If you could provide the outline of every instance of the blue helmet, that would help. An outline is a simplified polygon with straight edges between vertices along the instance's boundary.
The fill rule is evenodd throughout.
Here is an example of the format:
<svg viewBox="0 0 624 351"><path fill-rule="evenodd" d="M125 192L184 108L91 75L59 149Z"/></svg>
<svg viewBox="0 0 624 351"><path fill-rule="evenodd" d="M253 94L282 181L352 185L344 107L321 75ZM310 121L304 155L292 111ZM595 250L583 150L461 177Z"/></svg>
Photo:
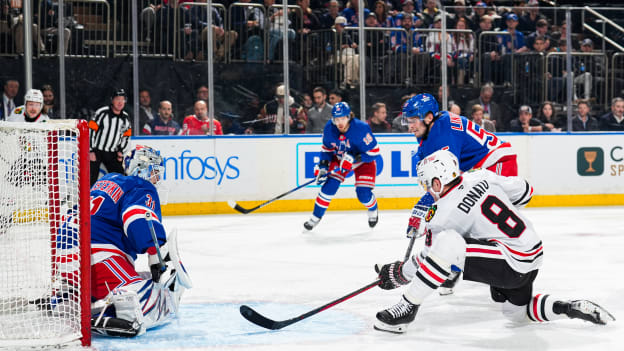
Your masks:
<svg viewBox="0 0 624 351"><path fill-rule="evenodd" d="M163 159L159 151L148 146L138 145L125 156L124 159L124 169L127 176L137 176L150 182L153 173L156 173L159 177L159 183L163 176L164 168Z"/></svg>
<svg viewBox="0 0 624 351"><path fill-rule="evenodd" d="M349 117L351 113L351 109L348 103L344 102L338 102L333 106L332 111L332 118L345 117Z"/></svg>
<svg viewBox="0 0 624 351"><path fill-rule="evenodd" d="M437 102L435 98L430 94L425 93L423 94L419 94L409 99L405 104L402 109L402 113L404 118L408 118L417 117L423 120L429 112L433 113L434 117L439 111L439 107Z"/></svg>

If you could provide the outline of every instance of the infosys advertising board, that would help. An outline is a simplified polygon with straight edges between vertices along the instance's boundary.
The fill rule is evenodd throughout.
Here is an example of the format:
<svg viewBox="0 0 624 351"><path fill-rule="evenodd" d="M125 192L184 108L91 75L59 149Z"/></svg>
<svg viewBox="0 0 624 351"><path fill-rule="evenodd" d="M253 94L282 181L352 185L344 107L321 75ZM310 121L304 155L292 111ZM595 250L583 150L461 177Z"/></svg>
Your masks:
<svg viewBox="0 0 624 351"><path fill-rule="evenodd" d="M165 184L169 189L169 203L208 202L233 200L265 200L302 184L314 178L314 166L318 163L321 146L321 136L310 136L276 136L228 137L211 138L201 137L137 137L132 139L132 145L145 144L159 149L165 160ZM392 136L377 136L380 152L377 162L376 193L377 197L411 197L423 195L422 188L417 184L416 166L411 157L418 147L412 135L394 135ZM318 191L318 185L314 184L289 195L290 199L310 199L315 197ZM342 187L349 188L354 187L354 178L351 172ZM356 197L352 191L339 191L337 197L349 198Z"/></svg>

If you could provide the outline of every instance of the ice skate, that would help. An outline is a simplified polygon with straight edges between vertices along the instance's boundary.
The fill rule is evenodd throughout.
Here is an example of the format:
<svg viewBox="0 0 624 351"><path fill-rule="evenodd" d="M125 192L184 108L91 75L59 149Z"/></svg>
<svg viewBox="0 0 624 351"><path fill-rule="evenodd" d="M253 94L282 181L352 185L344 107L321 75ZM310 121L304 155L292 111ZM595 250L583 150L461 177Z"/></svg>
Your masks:
<svg viewBox="0 0 624 351"><path fill-rule="evenodd" d="M312 216L309 220L304 223L304 228L308 231L312 230L320 221L320 218L319 218Z"/></svg>
<svg viewBox="0 0 624 351"><path fill-rule="evenodd" d="M404 333L406 330L408 325L414 320L419 307L419 305L412 304L403 296L400 301L400 302L389 308L379 312L376 315L376 320L374 324L374 329L398 334Z"/></svg>
<svg viewBox="0 0 624 351"><path fill-rule="evenodd" d="M376 208L375 210L371 210L367 211L368 217L368 223L370 228L374 228L376 225L378 221L378 211Z"/></svg>
<svg viewBox="0 0 624 351"><path fill-rule="evenodd" d="M573 300L575 301L563 302L556 302L555 306L560 305L557 307L563 308L563 312L570 318L576 318L591 322L595 324L605 325L609 322L615 321L614 316L600 306L588 300Z"/></svg>
<svg viewBox="0 0 624 351"><path fill-rule="evenodd" d="M452 271L448 278L438 289L438 291L439 295L443 296L450 295L454 293L454 287L457 283L459 279L461 273L460 272Z"/></svg>

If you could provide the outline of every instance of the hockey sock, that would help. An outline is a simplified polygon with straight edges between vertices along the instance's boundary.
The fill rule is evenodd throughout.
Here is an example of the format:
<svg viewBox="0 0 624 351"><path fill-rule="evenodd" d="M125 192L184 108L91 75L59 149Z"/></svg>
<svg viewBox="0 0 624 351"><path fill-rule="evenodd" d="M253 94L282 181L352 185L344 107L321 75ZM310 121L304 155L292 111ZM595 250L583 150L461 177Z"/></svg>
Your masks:
<svg viewBox="0 0 624 351"><path fill-rule="evenodd" d="M420 305L425 298L447 280L451 272L450 268L450 264L446 264L434 255L429 254L425 259L420 262L420 266L416 272L413 280L405 294L407 300L414 304Z"/></svg>
<svg viewBox="0 0 624 351"><path fill-rule="evenodd" d="M324 217L323 216L331 201L333 197L336 193L341 183L337 180L330 177L323 185L316 199L314 209L312 214L318 218Z"/></svg>
<svg viewBox="0 0 624 351"><path fill-rule="evenodd" d="M375 211L377 208L377 202L371 188L367 187L356 187L356 194L358 198L359 201L370 211Z"/></svg>
<svg viewBox="0 0 624 351"><path fill-rule="evenodd" d="M564 319L568 317L562 307L561 302L549 295L537 294L531 300L527 306L527 314L531 321L538 322L544 322L559 319Z"/></svg>

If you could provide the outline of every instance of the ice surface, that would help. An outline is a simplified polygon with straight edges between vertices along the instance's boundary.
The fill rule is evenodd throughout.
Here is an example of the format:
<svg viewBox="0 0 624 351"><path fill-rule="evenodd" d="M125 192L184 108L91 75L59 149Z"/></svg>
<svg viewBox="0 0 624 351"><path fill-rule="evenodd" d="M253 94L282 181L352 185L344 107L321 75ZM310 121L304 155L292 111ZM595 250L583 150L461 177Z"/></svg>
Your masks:
<svg viewBox="0 0 624 351"><path fill-rule="evenodd" d="M523 210L533 222L544 243L545 261L534 286L534 293L547 293L557 297L590 299L608 309L619 320L607 326L598 326L578 320L563 320L545 324L511 325L501 314L499 305L490 300L488 287L461 280L454 295L441 297L433 293L421 307L416 320L404 335L387 334L371 329L375 313L398 301L402 290L386 291L374 288L310 318L278 331L265 330L248 322L238 314L238 306L246 303L268 318L279 320L292 318L338 298L375 280L373 265L403 258L408 241L404 234L409 211L380 211L380 222L374 230L368 229L366 211L328 212L313 232L304 232L302 223L309 218L309 213L192 216L164 218L165 227L178 227L181 256L196 286L183 297L179 320L134 340L94 338L94 346L99 350L317 350L437 350L623 350L624 286L624 207L532 209ZM420 239L413 245L416 252L424 242ZM138 261L137 266L144 267L145 261Z"/></svg>

